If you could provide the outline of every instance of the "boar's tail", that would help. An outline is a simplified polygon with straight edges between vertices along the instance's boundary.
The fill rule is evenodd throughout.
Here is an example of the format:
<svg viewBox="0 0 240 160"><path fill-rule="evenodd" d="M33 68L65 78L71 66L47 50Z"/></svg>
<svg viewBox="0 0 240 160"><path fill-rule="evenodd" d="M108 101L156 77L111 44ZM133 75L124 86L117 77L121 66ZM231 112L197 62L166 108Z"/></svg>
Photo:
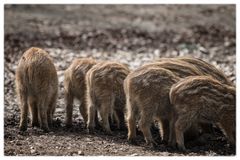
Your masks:
<svg viewBox="0 0 240 160"><path fill-rule="evenodd" d="M96 100L94 90L92 84L93 86L92 81L93 78L91 77L93 76L93 72L87 72L86 79L87 92L86 101L88 105L91 104L93 104L95 101Z"/></svg>
<svg viewBox="0 0 240 160"><path fill-rule="evenodd" d="M169 99L171 104L174 104L176 99L175 92L175 83L171 88L169 94Z"/></svg>
<svg viewBox="0 0 240 160"><path fill-rule="evenodd" d="M138 109L135 102L133 100L131 96L130 89L130 84L131 82L127 77L124 81L124 90L126 97L126 107L125 107L127 114L124 115L127 115L127 120L132 119L130 120L136 121L136 119L138 116Z"/></svg>

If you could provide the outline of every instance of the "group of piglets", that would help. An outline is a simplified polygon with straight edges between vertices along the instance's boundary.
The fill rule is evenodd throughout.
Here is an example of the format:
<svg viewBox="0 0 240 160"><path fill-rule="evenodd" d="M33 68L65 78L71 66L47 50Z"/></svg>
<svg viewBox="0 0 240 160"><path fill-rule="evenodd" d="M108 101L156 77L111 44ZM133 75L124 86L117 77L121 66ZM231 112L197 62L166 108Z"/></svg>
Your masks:
<svg viewBox="0 0 240 160"><path fill-rule="evenodd" d="M185 151L184 137L188 136L197 135L201 132L209 132L214 125L221 129L228 139L231 145L235 146L236 114L236 94L235 85L218 69L214 66L200 59L187 57L179 57L175 58L162 58L143 65L131 72L126 64L110 61L98 61L91 58L82 58L74 59L70 66L64 71L64 85L66 108L66 113L65 124L67 128L72 126L73 103L75 98L80 102L79 109L88 131L93 133L98 125L108 134L112 134L113 125L119 129L128 128L128 141L132 143L136 143L136 128L141 130L148 145L155 147L156 143L153 138L151 132L151 126L157 123L162 140L170 146ZM39 48L33 47L25 52L21 58L16 71L16 89L20 104L21 115L20 118L20 130L23 131L27 130L27 126L28 112L30 111L32 127L36 126L47 132L53 123L53 117L56 105L58 94L58 79L56 69L51 58L47 52Z"/></svg>

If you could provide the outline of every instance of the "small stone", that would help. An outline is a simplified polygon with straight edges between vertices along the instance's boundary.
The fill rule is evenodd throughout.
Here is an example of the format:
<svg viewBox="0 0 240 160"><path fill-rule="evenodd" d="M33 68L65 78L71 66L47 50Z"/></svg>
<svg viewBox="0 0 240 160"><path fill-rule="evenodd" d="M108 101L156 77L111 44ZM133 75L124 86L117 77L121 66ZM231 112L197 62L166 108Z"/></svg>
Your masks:
<svg viewBox="0 0 240 160"><path fill-rule="evenodd" d="M82 151L78 151L78 155L84 155L84 152Z"/></svg>
<svg viewBox="0 0 240 160"><path fill-rule="evenodd" d="M204 54L208 54L209 53L206 48L205 48L201 46L200 45L199 50L200 52Z"/></svg>
<svg viewBox="0 0 240 160"><path fill-rule="evenodd" d="M30 149L30 153L32 154L36 153L36 149L35 148L31 146Z"/></svg>
<svg viewBox="0 0 240 160"><path fill-rule="evenodd" d="M138 154L136 153L132 154L129 156L138 156Z"/></svg>
<svg viewBox="0 0 240 160"><path fill-rule="evenodd" d="M16 144L17 146L21 146L23 144L19 141L17 141Z"/></svg>

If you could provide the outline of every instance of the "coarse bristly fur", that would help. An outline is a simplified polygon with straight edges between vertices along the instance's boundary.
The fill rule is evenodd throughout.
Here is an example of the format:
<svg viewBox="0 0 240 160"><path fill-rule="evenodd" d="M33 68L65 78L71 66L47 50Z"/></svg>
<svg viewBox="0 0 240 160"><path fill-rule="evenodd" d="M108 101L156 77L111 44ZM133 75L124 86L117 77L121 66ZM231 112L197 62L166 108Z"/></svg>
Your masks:
<svg viewBox="0 0 240 160"><path fill-rule="evenodd" d="M196 75L202 75L201 71L199 70L193 65L183 61L176 61L165 60L158 62L154 62L146 64L138 68L131 73L130 72L129 76L126 78L131 80L131 76L134 75L139 74L139 75L147 69L150 68L154 67L155 68L162 68L166 69L174 74L178 79L179 81L181 77L182 78L189 76ZM168 142L169 128L169 123L168 119L166 119L160 123L160 133L163 141ZM186 137L190 137L192 138L197 137L199 132L197 128L199 128L196 126L192 126L188 131L186 135ZM164 97L163 99L164 100L159 99L158 101L163 101L160 103L165 104L163 103L167 104L166 100L168 99L168 98L168 93L164 93L159 91L159 93L160 93L164 94L160 97ZM173 83L168 83L168 86L164 86L167 88L167 87L170 88ZM165 81L170 81L166 78L168 77L165 77ZM134 138L128 138L132 141L133 141ZM131 96L126 93L126 94L126 97ZM139 99L140 102L139 103L144 100ZM126 91L130 90L126 88ZM146 107L150 106L146 104ZM141 86L137 86L140 88L141 88ZM141 109L138 111L141 112ZM167 96L166 98L164 95ZM148 82L151 83L151 82L152 81ZM150 109L149 112L151 111Z"/></svg>
<svg viewBox="0 0 240 160"><path fill-rule="evenodd" d="M229 85L234 86L234 85L226 76L223 72L218 69L213 65L202 60L198 58L190 57L176 57L174 58L161 58L157 60L156 59L154 63L147 64L144 66L149 66L153 65L171 70L173 73L182 78L189 77L187 76L201 75L210 76L215 79L219 80L222 83ZM191 128L187 130L186 135L185 133L186 140L191 139L196 139L198 136L200 131L202 133L207 133L214 134L212 124L200 123L198 124L194 124Z"/></svg>
<svg viewBox="0 0 240 160"><path fill-rule="evenodd" d="M216 79L222 83L233 86L233 84L222 71L218 69L213 65L202 60L202 59L191 57L177 57L175 58L161 58L155 61L156 62L164 62L168 61L177 62L186 62L192 65L198 69L201 73L203 75L210 76Z"/></svg>
<svg viewBox="0 0 240 160"><path fill-rule="evenodd" d="M77 58L79 59L74 59L70 66L65 70L64 75L64 88L66 107L66 116L65 120L66 126L70 127L72 124L72 120L73 106L74 98L78 99L80 102L79 109L85 123L87 123L87 110L85 101L86 85L85 78L87 71L93 67L97 62L94 59L90 58Z"/></svg>
<svg viewBox="0 0 240 160"><path fill-rule="evenodd" d="M45 131L49 131L49 125L51 125L53 116L55 110L57 94L58 90L58 82L57 73L54 65L48 53L43 50L39 48L32 47L25 52L21 58L16 71L16 89L17 93L20 103L21 116L20 117L20 130L24 131L27 129L27 125L28 109L30 109L32 126L40 126Z"/></svg>
<svg viewBox="0 0 240 160"><path fill-rule="evenodd" d="M130 142L134 142L136 137L136 122L139 118L139 127L143 133L147 144L152 145L150 146L155 146L156 142L153 139L150 130L151 125L156 119L162 127L161 130L164 133L161 133L163 139L168 139L168 130L167 125L163 125L171 119L172 113L172 108L169 101L169 95L168 97L169 91L171 86L180 79L170 71L166 69L157 66L145 67L147 68L138 69L130 73L127 77L124 82L124 89L126 96L127 121L128 131L128 139Z"/></svg>
<svg viewBox="0 0 240 160"><path fill-rule="evenodd" d="M177 76L181 78L184 78L188 76L199 75L203 75L203 74L198 68L193 65L183 61L173 60L169 60L165 58L163 58L163 60L146 64L141 67L139 67L139 69L153 66L158 67L164 68L169 70L175 74Z"/></svg>
<svg viewBox="0 0 240 160"><path fill-rule="evenodd" d="M173 131L172 133L176 136L176 142L180 150L185 150L183 134L186 129L193 124L199 122L203 122L212 123L218 125L223 131L229 140L231 144L235 144L236 105L236 91L234 87L220 83L220 82L210 77L206 76L193 76L184 79L180 81L172 86L169 95L171 104L174 106L174 110L176 115L172 121L170 127ZM175 138L171 140L173 145L175 142Z"/></svg>
<svg viewBox="0 0 240 160"><path fill-rule="evenodd" d="M123 114L124 116L125 97L123 89L123 82L125 78L128 74L129 70L126 66L116 62L110 62L101 62L92 67L87 73L86 77L87 87L87 93L86 97L88 109L88 120L87 127L89 130L93 130L95 126L95 115L97 110L99 112L102 119L102 124L103 128L107 133L111 133L109 122L109 117L113 118L114 116L118 128L120 127L120 123L124 123L124 119ZM122 117L118 116L122 114Z"/></svg>

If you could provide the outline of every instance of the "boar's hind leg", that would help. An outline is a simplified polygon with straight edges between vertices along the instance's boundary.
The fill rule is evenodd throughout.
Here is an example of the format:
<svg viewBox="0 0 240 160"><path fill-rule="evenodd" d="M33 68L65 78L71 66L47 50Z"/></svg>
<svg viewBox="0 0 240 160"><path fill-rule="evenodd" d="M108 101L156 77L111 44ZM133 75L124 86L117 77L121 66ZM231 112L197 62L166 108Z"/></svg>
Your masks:
<svg viewBox="0 0 240 160"><path fill-rule="evenodd" d="M21 114L20 121L20 125L19 127L21 131L23 131L27 130L27 124L28 110L27 97L26 93L20 93L20 106Z"/></svg>
<svg viewBox="0 0 240 160"><path fill-rule="evenodd" d="M152 119L153 116L152 113L148 113L145 111L143 111L141 115L141 118L139 122L139 126L141 130L142 131L145 138L146 143L152 147L156 147L156 142L153 140L150 128L151 127Z"/></svg>
<svg viewBox="0 0 240 160"><path fill-rule="evenodd" d="M88 117L87 116L87 112L86 103L84 99L84 98L83 96L81 103L79 107L80 112L83 118L85 125L86 125Z"/></svg>
<svg viewBox="0 0 240 160"><path fill-rule="evenodd" d="M70 127L72 124L72 120L73 106L73 96L72 94L68 92L69 93L65 93L65 101L67 105L66 106L66 114L65 123L67 127Z"/></svg>
<svg viewBox="0 0 240 160"><path fill-rule="evenodd" d="M31 121L32 127L39 127L38 114L37 106L36 103L36 99L34 97L30 96L28 98L28 105L30 109L31 115Z"/></svg>
<svg viewBox="0 0 240 160"><path fill-rule="evenodd" d="M160 130L159 130L162 140L164 143L168 142L169 136L169 123L168 119L160 119L160 124L159 122L160 126Z"/></svg>
<svg viewBox="0 0 240 160"><path fill-rule="evenodd" d="M87 127L88 131L93 131L95 127L96 123L95 125L95 121L97 118L96 119L97 115L97 110L95 104L92 103L92 101L89 101L88 112L88 116Z"/></svg>
<svg viewBox="0 0 240 160"><path fill-rule="evenodd" d="M137 106L132 103L131 103L129 99L127 99L126 108L128 109L127 114L127 118L128 134L128 141L131 143L135 143L136 135L136 115L137 117L136 113L137 114L135 110L136 110Z"/></svg>
<svg viewBox="0 0 240 160"><path fill-rule="evenodd" d="M113 114L115 123L116 121L117 129L120 129L120 121L117 113L114 109Z"/></svg>
<svg viewBox="0 0 240 160"><path fill-rule="evenodd" d="M50 101L50 103L48 107L47 116L48 124L51 128L53 124L53 117L55 110L56 106L56 102L57 94L55 94Z"/></svg>
<svg viewBox="0 0 240 160"><path fill-rule="evenodd" d="M108 134L112 134L110 127L109 120L109 115L111 115L113 111L111 110L113 110L114 100L111 96L110 98L105 100L105 101L102 102L100 109L100 114L103 122L102 123L103 128Z"/></svg>
<svg viewBox="0 0 240 160"><path fill-rule="evenodd" d="M176 117L175 116L171 118L169 124L169 134L168 145L171 147L175 148L176 146L176 141L175 130L174 126L175 128Z"/></svg>
<svg viewBox="0 0 240 160"><path fill-rule="evenodd" d="M119 129L123 130L126 129L125 121L124 112L123 110L125 109L122 110L116 110L116 116L118 117L119 123Z"/></svg>
<svg viewBox="0 0 240 160"><path fill-rule="evenodd" d="M175 128L176 140L179 150L185 151L186 149L184 143L184 132L190 127L192 123L190 122L194 121L193 119L189 119L187 114L181 114L183 115L179 116L175 123Z"/></svg>
<svg viewBox="0 0 240 160"><path fill-rule="evenodd" d="M235 123L231 121L224 119L226 120L220 123L222 124L218 125L221 126L219 127L223 129L225 133L224 133L226 137L227 137L229 141L232 146L235 146L235 126L233 126L231 125Z"/></svg>
<svg viewBox="0 0 240 160"><path fill-rule="evenodd" d="M46 104L48 103L45 103L45 98L41 98L43 99L38 100L38 105L37 103L38 111L38 117L40 124L40 128L46 132L50 131L49 130L47 116L47 108Z"/></svg>

